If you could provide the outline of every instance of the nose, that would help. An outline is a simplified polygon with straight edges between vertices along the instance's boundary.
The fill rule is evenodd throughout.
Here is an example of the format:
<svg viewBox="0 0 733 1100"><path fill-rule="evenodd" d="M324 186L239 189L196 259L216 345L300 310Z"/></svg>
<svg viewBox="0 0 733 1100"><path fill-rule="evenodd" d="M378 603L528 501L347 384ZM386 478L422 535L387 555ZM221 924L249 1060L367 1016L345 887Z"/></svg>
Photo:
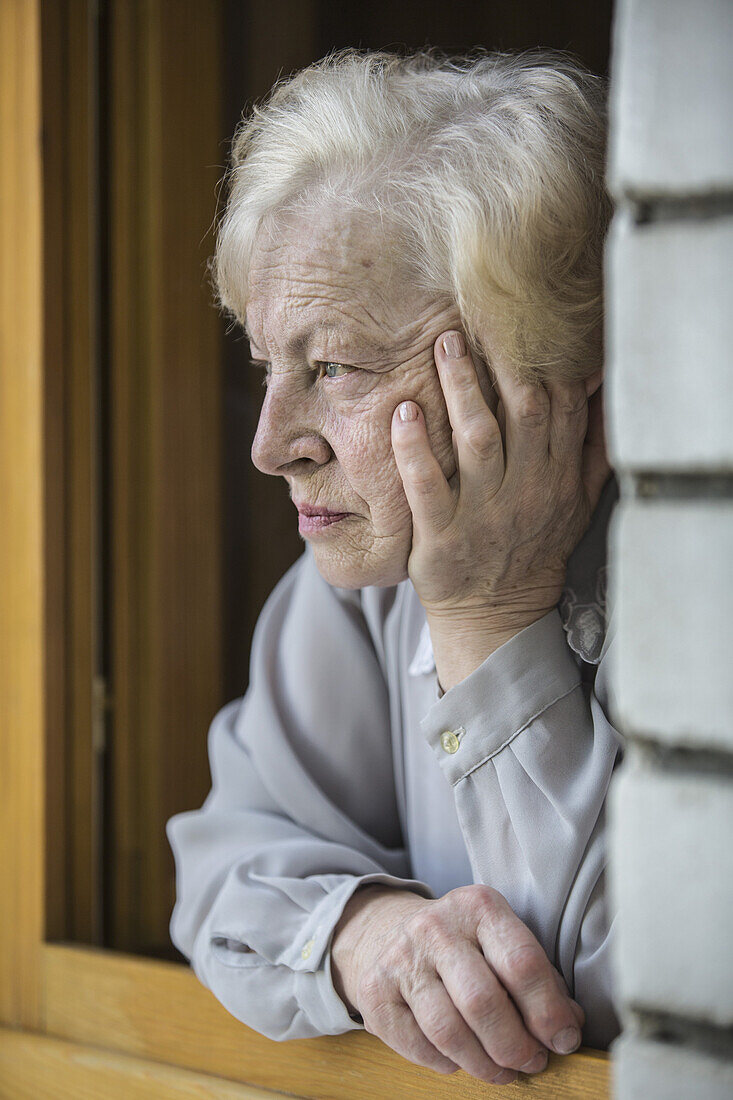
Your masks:
<svg viewBox="0 0 733 1100"><path fill-rule="evenodd" d="M304 471L308 465L325 465L333 455L330 446L320 432L317 417L311 408L311 402L302 391L296 392L296 387L290 386L286 377L272 375L268 385L251 451L252 462L263 474L282 475Z"/></svg>

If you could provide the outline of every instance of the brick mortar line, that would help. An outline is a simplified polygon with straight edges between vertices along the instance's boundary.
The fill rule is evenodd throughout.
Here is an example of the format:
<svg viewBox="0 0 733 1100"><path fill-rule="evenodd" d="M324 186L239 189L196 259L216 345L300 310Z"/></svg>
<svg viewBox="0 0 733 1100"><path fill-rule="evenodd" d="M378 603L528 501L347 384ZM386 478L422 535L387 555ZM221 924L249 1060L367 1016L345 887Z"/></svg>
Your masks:
<svg viewBox="0 0 733 1100"><path fill-rule="evenodd" d="M658 473L651 471L623 472L619 474L621 501L638 500L698 502L703 504L709 501L733 499L733 473Z"/></svg>
<svg viewBox="0 0 733 1100"><path fill-rule="evenodd" d="M648 1040L690 1049L698 1053L720 1058L733 1059L733 1027L720 1026L713 1023L635 1005L627 1007L624 1011L624 1038Z"/></svg>
<svg viewBox="0 0 733 1100"><path fill-rule="evenodd" d="M692 778L709 778L713 776L720 779L733 778L733 754L722 748L691 747L675 745L659 742L646 735L637 735L632 732L627 732L628 743L624 759L624 766L635 765L669 775L679 775Z"/></svg>
<svg viewBox="0 0 733 1100"><path fill-rule="evenodd" d="M715 192L703 195L652 196L627 193L617 198L615 205L617 211L624 209L630 212L633 220L638 226L685 221L705 221L713 219L730 217L733 213L733 191Z"/></svg>

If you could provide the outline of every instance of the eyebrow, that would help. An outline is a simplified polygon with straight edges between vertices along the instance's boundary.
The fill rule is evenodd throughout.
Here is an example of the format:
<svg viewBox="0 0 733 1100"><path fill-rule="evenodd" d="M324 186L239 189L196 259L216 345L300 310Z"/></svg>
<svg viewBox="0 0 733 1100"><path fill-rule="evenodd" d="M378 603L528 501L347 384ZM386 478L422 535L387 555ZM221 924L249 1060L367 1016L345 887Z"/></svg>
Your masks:
<svg viewBox="0 0 733 1100"><path fill-rule="evenodd" d="M319 333L325 333L327 338L348 339L359 341L360 346L373 353L384 354L390 352L390 345L386 342L379 341L360 335L356 332L351 332L345 337L337 336L334 327L324 323L318 323L296 333L287 343L287 350L295 352L304 351L315 341ZM256 338L252 333L245 319L241 323L247 337L252 343L259 344Z"/></svg>

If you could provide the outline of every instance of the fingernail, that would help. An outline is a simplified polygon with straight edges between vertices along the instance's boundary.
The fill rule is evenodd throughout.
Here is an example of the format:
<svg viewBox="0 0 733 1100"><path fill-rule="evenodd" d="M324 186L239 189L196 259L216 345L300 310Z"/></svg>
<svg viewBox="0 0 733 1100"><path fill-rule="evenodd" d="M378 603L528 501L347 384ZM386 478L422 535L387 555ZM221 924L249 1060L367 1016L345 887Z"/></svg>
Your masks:
<svg viewBox="0 0 733 1100"><path fill-rule="evenodd" d="M548 1053L543 1050L536 1053L537 1054L520 1068L521 1073L530 1074L541 1072L546 1068L548 1060Z"/></svg>
<svg viewBox="0 0 733 1100"><path fill-rule="evenodd" d="M445 353L448 358L460 358L466 355L466 346L463 336L458 332L449 332L443 339L443 348Z"/></svg>
<svg viewBox="0 0 733 1100"><path fill-rule="evenodd" d="M399 407L399 414L400 420L404 422L415 421L418 417L418 411L416 406L411 402L403 402Z"/></svg>
<svg viewBox="0 0 733 1100"><path fill-rule="evenodd" d="M552 1044L555 1051L560 1054L568 1054L573 1052L580 1044L581 1039L580 1032L575 1028L569 1027L556 1034L553 1039Z"/></svg>
<svg viewBox="0 0 733 1100"><path fill-rule="evenodd" d="M499 1085L502 1085L511 1083L517 1079L517 1075L515 1071L507 1070L502 1070L497 1076L493 1078L491 1083Z"/></svg>

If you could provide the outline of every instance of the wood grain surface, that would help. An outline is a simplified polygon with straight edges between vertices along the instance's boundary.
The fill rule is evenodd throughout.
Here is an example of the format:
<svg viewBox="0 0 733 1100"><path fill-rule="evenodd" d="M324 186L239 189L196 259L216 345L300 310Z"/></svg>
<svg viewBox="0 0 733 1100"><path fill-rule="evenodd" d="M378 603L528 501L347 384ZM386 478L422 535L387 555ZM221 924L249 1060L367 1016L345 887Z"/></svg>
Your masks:
<svg viewBox="0 0 733 1100"><path fill-rule="evenodd" d="M278 1094L177 1068L28 1033L16 1032L0 1028L0 1100L132 1100L276 1100Z"/></svg>
<svg viewBox="0 0 733 1100"><path fill-rule="evenodd" d="M4 0L0 5L0 869L0 1021L17 1026L38 1027L42 1017L38 946L43 936L43 777L46 632L44 608L43 361L41 134L39 4L30 0Z"/></svg>
<svg viewBox="0 0 733 1100"><path fill-rule="evenodd" d="M610 1057L603 1052L583 1051L564 1058L552 1055L547 1071L498 1089L461 1072L445 1077L407 1062L373 1036L361 1031L341 1035L276 1043L251 1030L231 1016L185 966L69 946L47 945L44 951L47 986L48 1032L78 1042L105 1046L113 1035L116 1048L138 1057L162 1061L314 1100L373 1100L377 1097L409 1097L421 1100L470 1100L494 1094L508 1097L535 1096L550 1100L608 1100Z"/></svg>

